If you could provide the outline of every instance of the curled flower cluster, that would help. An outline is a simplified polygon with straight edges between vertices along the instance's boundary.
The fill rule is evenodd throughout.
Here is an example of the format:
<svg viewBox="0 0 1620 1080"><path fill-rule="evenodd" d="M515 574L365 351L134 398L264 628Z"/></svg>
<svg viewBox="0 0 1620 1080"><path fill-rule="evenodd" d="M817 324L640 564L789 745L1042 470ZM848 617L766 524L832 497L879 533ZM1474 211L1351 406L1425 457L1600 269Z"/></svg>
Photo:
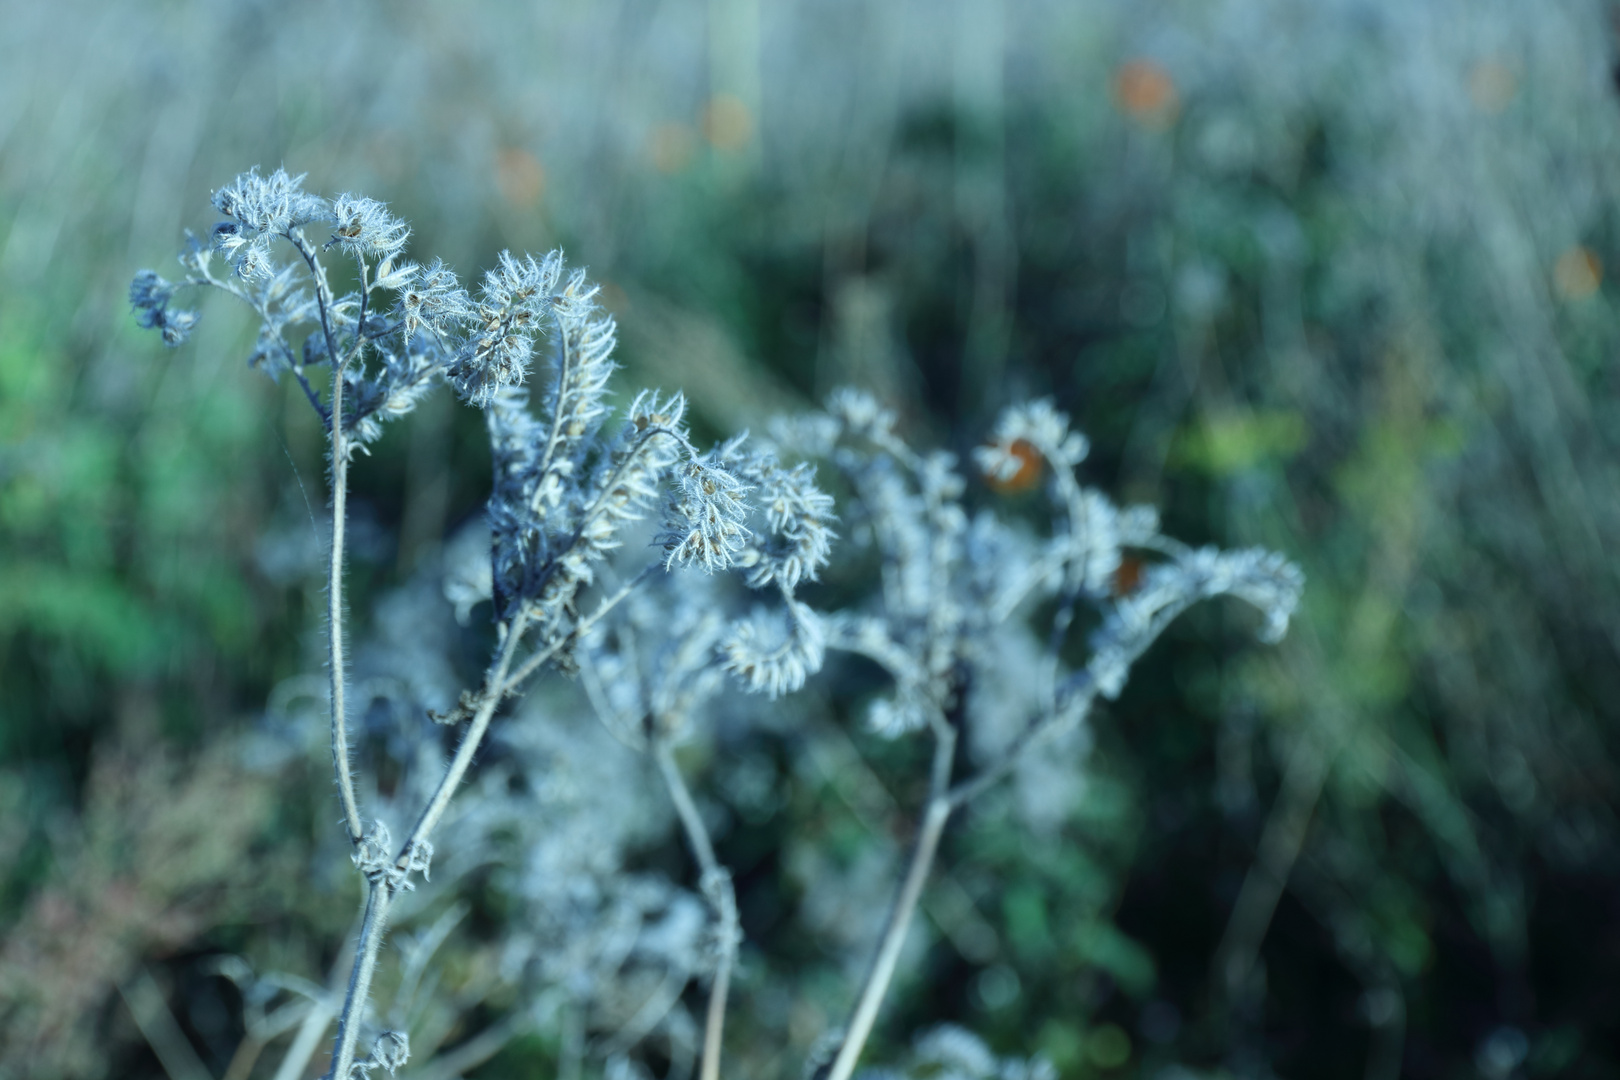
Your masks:
<svg viewBox="0 0 1620 1080"><path fill-rule="evenodd" d="M765 517L766 529L754 534L739 561L749 569L748 585L761 589L777 581L791 591L803 580L813 580L829 560L832 542L836 535L830 525L834 519L832 497L816 487L814 468L805 462L786 469L769 456L748 471L756 483L755 498Z"/></svg>
<svg viewBox="0 0 1620 1080"><path fill-rule="evenodd" d="M599 717L618 740L637 749L646 749L649 737L684 738L698 712L722 689L724 675L714 653L726 626L713 580L666 576L626 602L624 614L613 626L594 633L586 643L583 682Z"/></svg>
<svg viewBox="0 0 1620 1080"><path fill-rule="evenodd" d="M1008 408L975 458L987 481L1004 481L1027 467L1032 452L1048 466L1053 525L1051 537L1038 541L986 510L971 518L963 503L966 488L949 455L913 452L895 433L893 414L857 390L835 392L822 416L777 426L778 435L830 460L848 477L857 495L856 518L881 557L881 603L874 608L837 613L828 623L827 645L867 656L890 673L895 690L873 702L868 716L873 729L890 736L944 721L968 686L975 687L975 713L998 715L1031 709L1027 700L999 705L984 696L998 680L974 672L1001 654L996 638L1026 632L1015 617L1041 601L1057 600L1044 704L1023 719L1027 732L1065 716L1071 723L1085 712L1092 692L1117 697L1131 665L1174 618L1198 600L1227 594L1249 602L1264 615L1263 641L1280 640L1304 585L1298 568L1273 552L1193 549L1159 533L1157 513L1150 507L1118 508L1103 492L1080 485L1074 471L1088 454L1088 442L1048 400ZM1081 600L1100 611L1103 620L1091 639L1092 657L1079 677L1063 670L1060 647ZM1127 548L1152 561L1131 588L1122 588L1119 576Z"/></svg>
<svg viewBox="0 0 1620 1080"><path fill-rule="evenodd" d="M824 417L775 426L776 433L787 442L809 435L811 441L796 448L829 457L857 492L856 519L881 556L882 613L845 612L831 620L828 646L861 653L883 666L895 681L895 694L872 703L868 718L872 729L891 735L943 721L956 699L957 642L978 601L957 587L968 520L959 502L964 488L951 454L917 454L894 433L894 414L860 391L845 389L832 394Z"/></svg>
<svg viewBox="0 0 1620 1080"><path fill-rule="evenodd" d="M180 345L188 338L198 319L197 312L190 310L169 308L176 286L149 269L137 274L130 287L130 302L137 312L138 323L144 328L160 330L164 343L172 347Z"/></svg>
<svg viewBox="0 0 1620 1080"><path fill-rule="evenodd" d="M530 256L517 258L503 251L496 267L485 273L476 307L472 305L471 331L456 352L447 375L465 401L484 408L501 388L522 384L527 376L536 337L543 332L551 296L562 270L561 252L554 252L539 261Z"/></svg>
<svg viewBox="0 0 1620 1080"><path fill-rule="evenodd" d="M427 267L419 267L414 264L404 264L393 272L397 279L386 276L378 282L380 287L397 290L395 306L391 316L400 323L404 340L408 344L420 329L437 335L442 329L462 325L473 317L474 310L470 300L453 271L436 258Z"/></svg>
<svg viewBox="0 0 1620 1080"><path fill-rule="evenodd" d="M820 618L805 605L790 601L782 613L757 608L748 619L735 623L720 645L724 669L738 679L749 692L762 693L773 699L800 689L809 675L819 671L823 663L826 644Z"/></svg>
<svg viewBox="0 0 1620 1080"><path fill-rule="evenodd" d="M1027 465L1024 456L1015 451L1022 442L1058 468L1073 468L1082 463L1089 453L1089 442L1082 433L1070 429L1068 415L1056 409L1049 399L1039 400L1010 408L999 418L990 444L975 452L978 463L987 476L1007 481Z"/></svg>
<svg viewBox="0 0 1620 1080"><path fill-rule="evenodd" d="M679 473L676 498L671 503L669 521L673 527L666 535L666 569L676 564L694 564L709 572L729 568L750 534L744 522L746 507L742 500L748 491L739 480L712 462L712 454L690 462Z"/></svg>
<svg viewBox="0 0 1620 1080"><path fill-rule="evenodd" d="M1149 566L1135 587L1108 606L1103 623L1092 636L1092 656L1087 669L1104 697L1115 698L1123 687L1130 666L1174 618L1198 600L1228 595L1244 600L1262 613L1265 621L1259 633L1260 640L1273 643L1282 640L1305 583L1300 569L1274 552L1256 548L1228 552L1206 547L1197 549L1176 548L1169 561Z"/></svg>
<svg viewBox="0 0 1620 1080"><path fill-rule="evenodd" d="M579 590L594 581L596 565L621 544L621 530L644 517L678 472L677 463L689 455L684 398L644 393L633 402L623 426L613 440L590 440L567 434L598 414L606 388L593 382L591 396L565 386L549 395L555 410L545 422L531 415L522 391L508 390L496 396L487 412L495 461L495 483L487 511L493 535L493 588L499 611L508 619L525 606L540 625L553 629L569 618Z"/></svg>

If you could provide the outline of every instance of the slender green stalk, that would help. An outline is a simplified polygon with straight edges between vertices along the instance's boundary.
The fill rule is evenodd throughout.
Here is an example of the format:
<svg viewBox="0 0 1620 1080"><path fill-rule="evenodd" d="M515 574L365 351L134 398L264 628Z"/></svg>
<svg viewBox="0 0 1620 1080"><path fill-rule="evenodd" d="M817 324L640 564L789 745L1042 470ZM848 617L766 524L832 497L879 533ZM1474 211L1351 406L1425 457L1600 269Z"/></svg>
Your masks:
<svg viewBox="0 0 1620 1080"><path fill-rule="evenodd" d="M710 837L695 803L674 759L673 751L666 739L655 742L655 758L701 870L704 891L715 911L719 923L720 955L708 1001L700 1080L718 1080L729 983L740 934L734 889L729 874L716 858Z"/></svg>
<svg viewBox="0 0 1620 1080"><path fill-rule="evenodd" d="M950 771L955 749L955 730L943 722L933 725L936 738L928 804L906 876L890 912L885 931L846 1030L846 1034L826 1080L849 1080L872 1030L894 974L910 923L929 875L944 830L954 805L948 796Z"/></svg>

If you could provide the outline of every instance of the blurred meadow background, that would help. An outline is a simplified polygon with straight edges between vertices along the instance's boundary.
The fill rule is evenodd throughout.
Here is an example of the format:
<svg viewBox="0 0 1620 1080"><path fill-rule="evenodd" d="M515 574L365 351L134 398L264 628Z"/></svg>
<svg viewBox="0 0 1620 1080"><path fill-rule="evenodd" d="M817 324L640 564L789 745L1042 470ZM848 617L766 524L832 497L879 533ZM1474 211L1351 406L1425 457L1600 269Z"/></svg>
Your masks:
<svg viewBox="0 0 1620 1080"><path fill-rule="evenodd" d="M1156 648L1033 807L1006 796L956 825L869 1062L893 1062L928 1024L961 1023L1004 1055L1044 1054L1064 1077L1605 1077L1620 1074L1620 561L1620 131L1616 7L1599 0L609 0L518 3L0 2L0 1077L270 1077L296 1031L274 1031L246 967L326 983L358 902L333 810L320 709L322 436L296 391L247 371L249 313L211 300L192 344L170 353L134 326L126 286L141 266L171 273L184 228L209 229L208 193L252 165L308 173L310 190L371 194L414 224L413 256L440 255L471 280L503 249L565 249L600 281L621 327L624 385L685 389L705 437L730 433L854 383L893 404L916 441L970 452L1005 403L1050 394L1092 438L1091 483L1163 509L1168 531L1195 542L1269 545L1306 569L1305 607L1282 646L1259 649L1227 608L1197 611ZM689 760L739 889L745 935L727 1072L795 1078L816 1036L843 1019L912 824L916 762L853 722L861 672L825 683L766 725L717 729ZM475 416L439 395L354 468L353 635L382 671L417 624L411 598L488 492L488 463ZM495 853L425 897L400 930L443 937L421 1063L498 1025L518 993L497 957L524 925L523 887ZM506 1028L467 1077L599 1076L613 1030L539 1020ZM623 867L679 869L680 843L658 815L614 837ZM369 763L386 789L390 717L367 714ZM654 1047L625 1069L677 1073L679 1054Z"/></svg>

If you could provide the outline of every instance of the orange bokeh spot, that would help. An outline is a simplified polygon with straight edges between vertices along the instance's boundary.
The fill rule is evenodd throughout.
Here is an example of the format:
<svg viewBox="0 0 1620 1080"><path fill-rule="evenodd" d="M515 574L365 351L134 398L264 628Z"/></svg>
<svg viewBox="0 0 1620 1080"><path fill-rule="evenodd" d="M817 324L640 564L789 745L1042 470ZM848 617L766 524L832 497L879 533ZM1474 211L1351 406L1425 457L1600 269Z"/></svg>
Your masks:
<svg viewBox="0 0 1620 1080"><path fill-rule="evenodd" d="M1561 255L1554 267L1554 285L1558 293L1565 299L1574 300L1584 299L1597 291L1602 278L1602 264L1596 255L1584 246L1575 246Z"/></svg>
<svg viewBox="0 0 1620 1080"><path fill-rule="evenodd" d="M705 136L713 147L720 150L739 150L748 143L753 133L753 119L747 106L735 96L722 93L712 97L704 107L702 125Z"/></svg>
<svg viewBox="0 0 1620 1080"><path fill-rule="evenodd" d="M1014 440L1008 449L1010 454L1019 460L1020 466L1011 476L1004 479L992 474L986 474L986 481L991 489L1001 494L1009 494L1027 491L1038 483L1042 470L1042 457L1033 445L1024 439Z"/></svg>
<svg viewBox="0 0 1620 1080"><path fill-rule="evenodd" d="M697 144L696 136L692 129L685 124L669 123L655 128L649 137L648 151L655 168L664 175L673 175L684 171L694 156Z"/></svg>
<svg viewBox="0 0 1620 1080"><path fill-rule="evenodd" d="M1499 60L1485 60L1474 65L1468 73L1468 93L1475 107L1486 113L1495 114L1504 110L1516 94L1518 80L1512 68Z"/></svg>
<svg viewBox="0 0 1620 1080"><path fill-rule="evenodd" d="M1166 126L1173 120L1178 108L1178 95L1174 82L1166 71L1154 62L1144 59L1133 59L1121 65L1115 75L1113 88L1116 105L1123 113L1145 126L1159 128Z"/></svg>
<svg viewBox="0 0 1620 1080"><path fill-rule="evenodd" d="M1122 558L1114 574L1112 586L1114 595L1118 597L1126 596L1140 587L1146 564L1142 559L1127 555Z"/></svg>
<svg viewBox="0 0 1620 1080"><path fill-rule="evenodd" d="M499 152L496 163L496 181L503 197L511 206L518 208L531 208L538 202L544 190L545 180L544 168L535 156L523 149L509 148Z"/></svg>

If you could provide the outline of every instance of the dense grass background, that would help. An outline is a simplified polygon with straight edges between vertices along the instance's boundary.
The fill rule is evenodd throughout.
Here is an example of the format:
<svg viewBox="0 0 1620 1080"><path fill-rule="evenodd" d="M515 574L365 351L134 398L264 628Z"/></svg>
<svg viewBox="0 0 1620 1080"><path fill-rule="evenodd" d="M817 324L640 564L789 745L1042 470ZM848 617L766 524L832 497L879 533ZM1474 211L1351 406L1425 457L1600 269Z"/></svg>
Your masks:
<svg viewBox="0 0 1620 1080"><path fill-rule="evenodd" d="M1284 550L1309 576L1303 616L1281 649L1255 650L1222 608L1196 614L1154 653L1096 728L1087 781L1053 827L1033 834L1010 812L981 813L948 838L945 885L971 900L983 949L929 935L873 1054L891 1060L921 1026L951 1018L1010 1053L1045 1052L1066 1076L1608 1076L1616 1070L1620 907L1615 784L1620 692L1620 375L1614 287L1620 130L1611 4L1361 0L831 2L103 4L0 4L0 1076L162 1075L126 1006L151 980L210 1071L223 1073L242 1031L239 999L208 965L227 952L320 980L342 946L353 885L311 869L338 859L320 753L271 761L256 750L276 688L318 668L320 434L293 392L245 372L246 315L213 305L191 346L168 354L134 328L124 290L137 267L167 269L184 227L208 228L207 192L252 164L309 172L312 189L370 193L416 224L413 252L442 255L469 278L501 249L564 245L602 281L622 327L626 385L682 386L714 435L857 382L893 402L918 440L969 450L1003 403L1049 392L1094 438L1093 479L1129 500L1158 502L1177 536ZM880 896L911 805L913 762L845 717L866 676L850 670L796 728L707 747L708 797L732 814L721 856L737 869L756 1002L731 1029L739 1076L794 1075L813 1038L844 1012L861 943L828 941L805 883L835 865ZM477 509L488 483L475 419L442 399L410 419L356 470L355 628ZM478 1075L552 1075L558 1046L544 1035L516 1043ZM502 933L496 888L450 961ZM738 794L737 774L777 793L765 803Z"/></svg>

